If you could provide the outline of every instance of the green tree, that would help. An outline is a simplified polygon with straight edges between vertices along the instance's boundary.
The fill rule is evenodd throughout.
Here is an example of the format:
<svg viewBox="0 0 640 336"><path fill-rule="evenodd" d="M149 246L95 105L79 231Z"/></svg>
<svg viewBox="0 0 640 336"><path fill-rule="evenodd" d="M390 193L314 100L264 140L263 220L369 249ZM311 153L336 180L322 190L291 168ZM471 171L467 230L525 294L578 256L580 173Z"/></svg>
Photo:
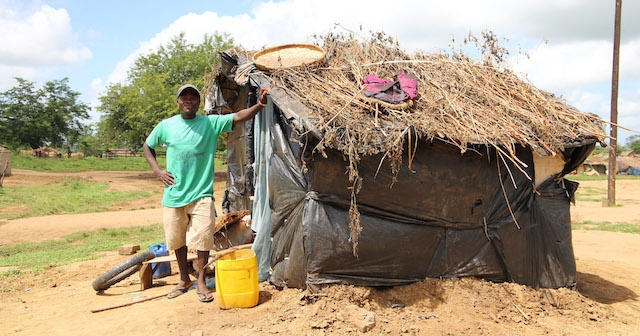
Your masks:
<svg viewBox="0 0 640 336"><path fill-rule="evenodd" d="M107 149L107 145L100 139L105 138L92 126L86 126L83 134L79 138L77 145L77 149L82 152L83 152L85 156L97 156L103 153Z"/></svg>
<svg viewBox="0 0 640 336"><path fill-rule="evenodd" d="M16 78L18 85L7 91L0 93L0 142L14 149L26 146L36 148L46 145L61 147L67 143L74 144L82 133L83 125L80 121L87 119L89 107L78 100L80 93L71 90L68 84L68 78L46 82L41 89L36 89L34 83L20 78Z"/></svg>
<svg viewBox="0 0 640 336"><path fill-rule="evenodd" d="M640 153L640 135L634 135L627 138L627 147L631 148L630 149Z"/></svg>
<svg viewBox="0 0 640 336"><path fill-rule="evenodd" d="M178 113L175 94L180 86L186 83L193 83L202 88L200 84L206 69L216 68L220 61L218 50L224 50L233 47L233 39L227 34L206 35L203 42L199 44L193 44L187 43L183 33L176 36L168 43L159 47L156 51L139 57L129 71L125 83L118 83L109 85L105 94L99 97L100 103L98 109L102 114L98 126L106 141L135 149L141 148L144 141L155 125L162 120ZM201 107L205 104L203 100Z"/></svg>

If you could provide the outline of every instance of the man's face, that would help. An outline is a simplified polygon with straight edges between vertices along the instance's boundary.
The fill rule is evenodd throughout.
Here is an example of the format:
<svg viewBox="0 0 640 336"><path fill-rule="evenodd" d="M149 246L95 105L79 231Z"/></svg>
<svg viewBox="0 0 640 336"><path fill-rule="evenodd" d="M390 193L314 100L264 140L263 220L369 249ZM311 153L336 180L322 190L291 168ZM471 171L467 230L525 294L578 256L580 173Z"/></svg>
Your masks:
<svg viewBox="0 0 640 336"><path fill-rule="evenodd" d="M199 108L200 100L199 95L191 90L185 90L179 97L177 102L179 110L185 114L193 115L197 112Z"/></svg>

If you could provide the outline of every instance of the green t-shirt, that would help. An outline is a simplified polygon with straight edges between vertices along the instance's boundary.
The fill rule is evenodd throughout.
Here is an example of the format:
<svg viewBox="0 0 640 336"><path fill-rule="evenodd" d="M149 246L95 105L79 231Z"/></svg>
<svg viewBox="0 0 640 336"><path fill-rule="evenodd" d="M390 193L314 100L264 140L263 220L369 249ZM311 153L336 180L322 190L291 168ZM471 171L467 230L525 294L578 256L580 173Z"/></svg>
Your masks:
<svg viewBox="0 0 640 336"><path fill-rule="evenodd" d="M214 165L214 160L218 136L223 132L228 132L232 130L233 122L233 114L204 116L198 115L193 119L183 119L180 114L164 120L155 127L146 140L147 145L154 149L161 144L167 144L167 171L174 176L175 184L165 187L162 205L169 207L182 207L203 197L213 197Z"/></svg>

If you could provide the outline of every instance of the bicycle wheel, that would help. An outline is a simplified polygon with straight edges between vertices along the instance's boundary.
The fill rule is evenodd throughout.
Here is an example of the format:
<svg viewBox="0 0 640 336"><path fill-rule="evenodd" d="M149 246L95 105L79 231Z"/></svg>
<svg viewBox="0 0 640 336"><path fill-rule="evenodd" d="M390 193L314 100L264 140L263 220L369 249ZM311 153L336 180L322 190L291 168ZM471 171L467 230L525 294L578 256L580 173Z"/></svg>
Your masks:
<svg viewBox="0 0 640 336"><path fill-rule="evenodd" d="M107 289L111 286L127 278L139 270L143 262L154 258L155 256L154 251L145 251L145 252L138 254L113 268L94 280L92 284L94 290L98 291Z"/></svg>

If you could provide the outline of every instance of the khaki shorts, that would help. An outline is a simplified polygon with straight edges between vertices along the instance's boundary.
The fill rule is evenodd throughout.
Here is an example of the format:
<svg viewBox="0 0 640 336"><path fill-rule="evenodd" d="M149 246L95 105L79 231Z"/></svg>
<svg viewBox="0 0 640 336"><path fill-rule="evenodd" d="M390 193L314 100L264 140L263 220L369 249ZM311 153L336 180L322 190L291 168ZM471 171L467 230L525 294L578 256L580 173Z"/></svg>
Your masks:
<svg viewBox="0 0 640 336"><path fill-rule="evenodd" d="M204 197L185 206L176 208L168 207L164 207L163 212L163 220L167 249L172 250L178 249L186 245L190 248L201 251L210 251L213 247L213 231L215 227L216 216L214 203L211 197Z"/></svg>

